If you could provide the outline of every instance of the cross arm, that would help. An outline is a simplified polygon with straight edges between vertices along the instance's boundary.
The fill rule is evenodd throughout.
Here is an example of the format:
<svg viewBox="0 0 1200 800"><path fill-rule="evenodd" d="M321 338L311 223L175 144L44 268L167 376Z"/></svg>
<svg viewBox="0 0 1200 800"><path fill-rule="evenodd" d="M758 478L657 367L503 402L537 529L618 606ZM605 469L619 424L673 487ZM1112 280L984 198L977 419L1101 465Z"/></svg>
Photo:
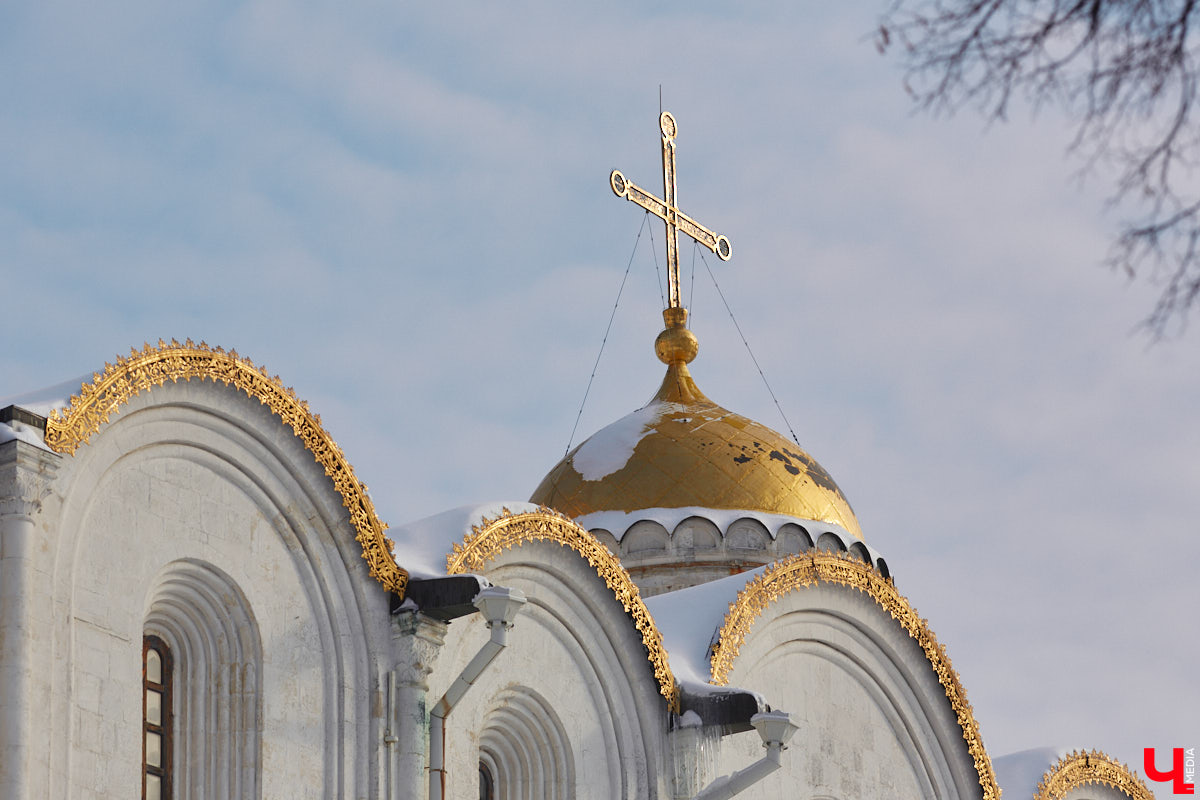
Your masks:
<svg viewBox="0 0 1200 800"><path fill-rule="evenodd" d="M715 253L723 260L729 260L731 256L731 246L729 241L724 235L720 235L708 229L681 212L677 212L677 223L679 230L687 234L701 244Z"/></svg>
<svg viewBox="0 0 1200 800"><path fill-rule="evenodd" d="M674 209L674 220L668 220L668 206L665 202L629 181L619 171L615 170L610 174L610 185L616 195L628 199L668 223L673 221L680 231L685 233L715 253L723 260L729 260L731 256L731 245L726 236L715 233L677 209Z"/></svg>
<svg viewBox="0 0 1200 800"><path fill-rule="evenodd" d="M619 172L619 171L614 170L610 176L610 184L615 194L620 197L624 197L654 214L663 220L667 222L667 204L663 201L629 181Z"/></svg>

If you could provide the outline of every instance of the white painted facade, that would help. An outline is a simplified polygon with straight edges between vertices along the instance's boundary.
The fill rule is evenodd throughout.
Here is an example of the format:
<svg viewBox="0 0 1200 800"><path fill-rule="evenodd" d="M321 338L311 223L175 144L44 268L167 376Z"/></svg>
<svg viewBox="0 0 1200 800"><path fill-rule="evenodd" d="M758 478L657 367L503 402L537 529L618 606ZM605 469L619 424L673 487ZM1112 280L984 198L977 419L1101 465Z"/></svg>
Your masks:
<svg viewBox="0 0 1200 800"><path fill-rule="evenodd" d="M4 753L4 796L110 798L134 796L141 770L141 652L144 633L161 634L176 655L177 797L357 797L375 793L379 761L370 712L388 644L387 599L371 585L339 499L300 442L259 404L210 381L169 384L135 399L75 456L56 456L17 440L1 446L15 454L17 473L42 468L43 480L26 482L24 515L5 516L5 528L28 525L19 571L24 590L5 611L5 626L23 621L26 669L7 676L2 697L28 696L29 707L17 710L24 736Z"/></svg>
<svg viewBox="0 0 1200 800"><path fill-rule="evenodd" d="M0 443L0 798L139 798L142 778L142 637L161 636L175 657L173 798L426 798L430 790L430 712L491 636L478 612L438 620L438 608L398 603L371 577L342 499L323 469L289 426L235 387L192 378L135 395L73 455L53 453L26 429ZM976 798L990 795L964 739L964 728L926 653L909 632L865 592L826 582L788 592L762 609L741 644L724 688L707 685L708 656L730 602L762 569L690 588L662 584L650 607L681 689L677 710L663 693L642 632L596 565L556 540L528 540L490 557L476 582L521 591L526 599L503 646L445 718L445 798L480 797L480 765L495 781L495 798L694 798L716 779L747 767L764 756L760 737L750 729L750 715L767 707L790 711L798 727L776 770L738 796L824 798ZM701 532L713 533L715 547L732 529L762 527L764 562L788 554L777 549L803 520L779 522L693 513L648 537L664 548L662 558L686 558ZM396 532L398 564L411 557L414 578L437 581L439 562L471 526L448 519ZM878 554L868 550L856 563L878 575ZM615 551L638 538L609 532ZM785 551L807 551L796 536Z"/></svg>
<svg viewBox="0 0 1200 800"><path fill-rule="evenodd" d="M784 797L789 786L806 785L813 796L841 798L872 797L974 797L980 792L979 777L963 743L963 734L941 686L916 642L866 595L843 587L822 584L790 594L768 607L742 646L729 683L758 691L774 705L792 711L800 725L782 770L764 780L764 796ZM729 772L762 748L754 737L742 734L722 755L721 770Z"/></svg>

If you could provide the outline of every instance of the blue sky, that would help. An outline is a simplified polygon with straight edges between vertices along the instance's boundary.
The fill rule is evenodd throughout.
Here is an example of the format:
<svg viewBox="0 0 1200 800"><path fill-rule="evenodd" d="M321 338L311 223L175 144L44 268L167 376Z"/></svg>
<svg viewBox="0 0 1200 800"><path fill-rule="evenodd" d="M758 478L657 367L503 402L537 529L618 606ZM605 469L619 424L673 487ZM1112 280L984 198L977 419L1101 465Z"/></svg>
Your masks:
<svg viewBox="0 0 1200 800"><path fill-rule="evenodd" d="M1076 181L1067 125L1051 111L990 127L969 113L950 120L913 115L896 62L876 54L870 36L880 4L568 4L218 3L158 6L43 2L0 9L0 233L5 299L0 395L14 394L86 373L147 340L191 337L234 348L277 373L322 415L392 525L479 500L525 499L563 452L642 217L607 188L610 169L658 190L658 90L677 119L681 206L734 243L733 261L708 259L803 446L833 474L856 509L867 540L888 558L900 586L950 649L993 755L1045 744L1103 748L1139 768L1141 748L1197 745L1200 590L1196 589L1200 366L1195 334L1151 347L1132 331L1151 306L1156 290L1099 267L1118 216L1104 211L1105 176ZM654 255L644 234L580 428L584 435L643 404L662 377L651 344L661 325ZM784 428L700 263L690 295L691 247L681 258L701 352L692 372L713 400L774 427Z"/></svg>

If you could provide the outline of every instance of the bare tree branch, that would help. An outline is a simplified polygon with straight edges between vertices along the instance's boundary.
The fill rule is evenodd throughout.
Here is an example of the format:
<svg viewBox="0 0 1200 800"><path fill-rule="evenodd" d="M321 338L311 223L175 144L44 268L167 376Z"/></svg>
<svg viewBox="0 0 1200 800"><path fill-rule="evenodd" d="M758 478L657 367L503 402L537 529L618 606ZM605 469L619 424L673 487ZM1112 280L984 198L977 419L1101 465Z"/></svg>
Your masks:
<svg viewBox="0 0 1200 800"><path fill-rule="evenodd" d="M881 53L898 46L906 72L906 86L921 107L933 113L951 113L965 106L976 106L988 119L1005 120L1015 97L1037 108L1050 104L1063 109L1077 121L1069 150L1083 159L1085 171L1102 164L1115 166L1118 177L1109 201L1114 208L1131 209L1135 218L1122 222L1106 263L1132 277L1143 276L1163 287L1158 302L1143 324L1154 337L1163 336L1173 324L1182 324L1200 297L1200 192L1192 174L1200 148L1200 129L1193 114L1197 82L1196 0L896 0L881 19L876 41Z"/></svg>

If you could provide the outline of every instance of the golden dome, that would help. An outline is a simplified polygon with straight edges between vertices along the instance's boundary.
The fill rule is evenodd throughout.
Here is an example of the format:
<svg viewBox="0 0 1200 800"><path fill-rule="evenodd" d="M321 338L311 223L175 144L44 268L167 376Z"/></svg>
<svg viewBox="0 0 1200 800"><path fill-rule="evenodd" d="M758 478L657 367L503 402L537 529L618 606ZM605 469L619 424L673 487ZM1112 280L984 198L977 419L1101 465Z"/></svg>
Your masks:
<svg viewBox="0 0 1200 800"><path fill-rule="evenodd" d="M657 355L669 365L662 386L649 404L597 432L569 453L546 476L530 498L533 503L550 506L574 518L595 512L689 507L757 511L837 524L861 540L861 531L851 507L830 475L809 455L778 432L714 404L696 386L686 365L696 353L695 337L683 327L687 311L677 307L663 312L668 326L656 343Z"/></svg>

